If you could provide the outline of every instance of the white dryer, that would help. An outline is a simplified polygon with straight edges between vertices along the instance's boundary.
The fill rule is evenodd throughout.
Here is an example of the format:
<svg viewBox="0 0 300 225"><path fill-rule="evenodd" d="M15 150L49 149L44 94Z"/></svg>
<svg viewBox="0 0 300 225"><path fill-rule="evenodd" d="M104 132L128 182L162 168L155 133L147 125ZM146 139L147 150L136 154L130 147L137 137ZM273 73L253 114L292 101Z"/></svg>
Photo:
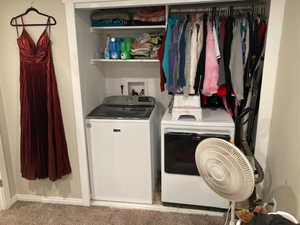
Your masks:
<svg viewBox="0 0 300 225"><path fill-rule="evenodd" d="M195 120L191 118L185 118L178 120L172 120L171 114L167 111L164 116L161 123L161 179L162 203L174 203L188 205L222 208L228 208L228 201L220 197L210 189L204 181L199 175L196 165L194 156L197 145L203 140L207 138L214 137L221 138L229 141L233 141L235 128L234 123L230 115L223 110L219 109L218 110L204 109L201 120Z"/></svg>

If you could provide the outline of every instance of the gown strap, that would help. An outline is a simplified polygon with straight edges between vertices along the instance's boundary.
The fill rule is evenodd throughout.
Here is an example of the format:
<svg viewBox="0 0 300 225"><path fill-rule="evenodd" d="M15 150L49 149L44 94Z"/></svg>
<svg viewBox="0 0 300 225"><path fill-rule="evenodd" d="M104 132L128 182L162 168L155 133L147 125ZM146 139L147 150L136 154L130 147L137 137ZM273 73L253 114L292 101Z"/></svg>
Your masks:
<svg viewBox="0 0 300 225"><path fill-rule="evenodd" d="M48 16L46 28L45 28L48 33L49 38L50 38L51 32L51 27L50 22L51 18L52 17Z"/></svg>
<svg viewBox="0 0 300 225"><path fill-rule="evenodd" d="M23 30L24 28L24 21L22 16L21 15L21 19ZM19 29L17 25L16 28L18 38L20 36L19 33ZM17 19L15 19L15 24L17 24Z"/></svg>

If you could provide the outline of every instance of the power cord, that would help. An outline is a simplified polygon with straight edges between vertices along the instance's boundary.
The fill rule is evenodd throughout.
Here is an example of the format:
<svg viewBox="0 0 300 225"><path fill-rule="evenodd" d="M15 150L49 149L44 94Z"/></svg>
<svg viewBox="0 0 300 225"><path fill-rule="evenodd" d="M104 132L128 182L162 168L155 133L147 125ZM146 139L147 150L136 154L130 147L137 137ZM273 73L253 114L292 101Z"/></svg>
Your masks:
<svg viewBox="0 0 300 225"><path fill-rule="evenodd" d="M231 201L230 204L226 214L226 219L224 225L227 225L229 221L229 219L228 221L229 215L231 211Z"/></svg>

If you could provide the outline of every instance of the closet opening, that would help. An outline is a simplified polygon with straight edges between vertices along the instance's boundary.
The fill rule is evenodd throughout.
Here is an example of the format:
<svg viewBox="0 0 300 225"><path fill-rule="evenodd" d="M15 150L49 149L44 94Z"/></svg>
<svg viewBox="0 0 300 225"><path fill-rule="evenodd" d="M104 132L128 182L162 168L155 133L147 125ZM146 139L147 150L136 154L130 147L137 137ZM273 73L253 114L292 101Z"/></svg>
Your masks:
<svg viewBox="0 0 300 225"><path fill-rule="evenodd" d="M256 126L259 101L260 84L262 79L263 59L268 16L268 4L264 1L232 1L219 3L187 4L183 3L167 5L162 4L153 6L141 7L119 6L83 9L79 8L75 9L75 18L82 105L85 129L88 157L92 157L89 131L91 124L88 120L89 114L109 97L114 96L149 96L154 98L157 105L157 114L149 132L158 134L151 138L154 144L150 147L156 152L150 157L157 162L151 167L152 175L156 180L151 183L155 198L152 203L162 205L162 202L193 207L198 203L193 204L188 201L164 201L160 200L162 183L161 178L164 164L162 154L165 144L160 138L164 135L160 123L175 94L187 96L200 95L201 110L203 116L218 115L212 118L218 122L219 110L226 111L225 129L214 129L215 135L230 137L231 142L236 140L236 144L243 148L247 141L247 151L254 153L255 146ZM182 52L186 55L186 45L180 50L180 38L183 32L187 32L187 24L191 22L195 23L198 36L194 36L196 41L202 42L200 46L196 44L188 47L195 50L191 60L194 65L192 71L180 70ZM169 53L171 57L180 55L175 59L177 67L173 66L172 76L162 77L164 58L159 55L159 50L162 44L166 44L166 38L169 32L173 40ZM214 73L215 66L222 67L222 78L213 77L216 86L207 86L210 80L205 80L206 71L210 70ZM227 203L221 202L218 198L215 202L209 202L206 206L225 209ZM211 65L206 63L212 52L208 53L208 46L213 46L216 59ZM121 126L113 129L115 135L120 135L127 125ZM227 118L232 118L238 125L237 133L232 132L235 126L233 121L229 127ZM182 72L194 74L184 81L180 79ZM92 201L119 201L112 198L96 198ZM90 172L91 193L95 191L93 184L93 173ZM236 78L228 73L228 70L244 75ZM172 33L169 26L174 26L178 35ZM187 132L186 128L176 127L183 132L176 132L181 134ZM213 37L215 41L214 45L206 40ZM115 44L121 48L114 53ZM212 129L205 128L205 132L212 133ZM155 20L149 20L150 16L154 14ZM197 125L192 132L199 132ZM180 26L185 23L185 28ZM236 54L236 48L240 53ZM251 122L244 126L247 121ZM167 44L165 49L171 45Z"/></svg>

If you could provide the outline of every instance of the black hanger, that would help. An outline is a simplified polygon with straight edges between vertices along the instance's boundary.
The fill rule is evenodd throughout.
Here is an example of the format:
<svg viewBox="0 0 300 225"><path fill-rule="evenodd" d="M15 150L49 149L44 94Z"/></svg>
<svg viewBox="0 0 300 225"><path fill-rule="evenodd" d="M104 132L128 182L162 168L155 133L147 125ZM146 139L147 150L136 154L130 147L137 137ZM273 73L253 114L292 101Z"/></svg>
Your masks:
<svg viewBox="0 0 300 225"><path fill-rule="evenodd" d="M52 26L57 24L55 18L46 14L40 12L35 8L31 7L27 9L25 13L19 15L12 18L10 22L10 25L13 26L43 26L49 25ZM17 19L23 16L28 14L31 11L33 11L40 15L47 17L50 19L50 22L49 24L45 23L46 24L19 24L17 23ZM52 19L53 22L51 22Z"/></svg>
<svg viewBox="0 0 300 225"><path fill-rule="evenodd" d="M216 11L217 11L216 7L212 7L211 14L212 12L212 19L213 25L215 25L216 17Z"/></svg>
<svg viewBox="0 0 300 225"><path fill-rule="evenodd" d="M234 8L235 7L231 6L229 8L229 15L230 17L234 16Z"/></svg>

